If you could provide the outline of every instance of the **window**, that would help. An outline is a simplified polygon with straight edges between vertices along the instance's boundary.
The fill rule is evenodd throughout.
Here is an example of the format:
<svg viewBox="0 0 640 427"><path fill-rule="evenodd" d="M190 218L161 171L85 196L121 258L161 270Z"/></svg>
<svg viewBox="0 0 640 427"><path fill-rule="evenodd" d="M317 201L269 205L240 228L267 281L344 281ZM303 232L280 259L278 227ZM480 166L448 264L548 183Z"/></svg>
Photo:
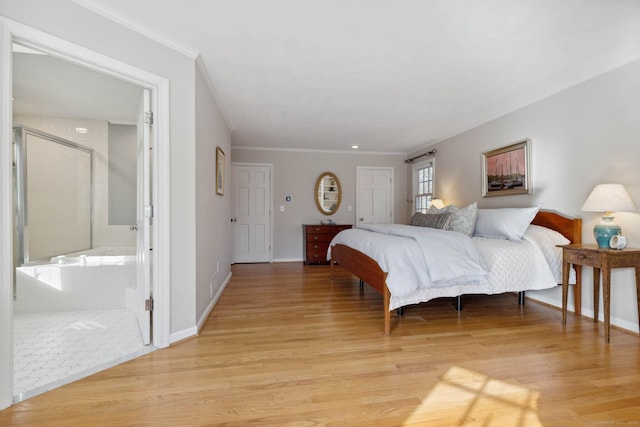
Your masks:
<svg viewBox="0 0 640 427"><path fill-rule="evenodd" d="M434 163L433 159L428 161L413 165L413 183L414 205L414 212L426 213L427 210L431 203L433 196L434 170Z"/></svg>

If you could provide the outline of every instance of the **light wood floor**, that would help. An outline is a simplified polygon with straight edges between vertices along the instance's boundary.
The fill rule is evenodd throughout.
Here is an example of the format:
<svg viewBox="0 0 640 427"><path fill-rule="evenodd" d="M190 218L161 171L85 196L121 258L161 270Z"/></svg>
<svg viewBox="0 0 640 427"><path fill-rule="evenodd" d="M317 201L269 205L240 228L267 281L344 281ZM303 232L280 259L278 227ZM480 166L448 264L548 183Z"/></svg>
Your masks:
<svg viewBox="0 0 640 427"><path fill-rule="evenodd" d="M595 325L591 319L569 316L565 329L561 326L561 311L529 301L523 309L514 295L467 297L464 312L456 313L450 300L439 300L408 308L403 319L393 317L392 336L383 336L382 298L366 287L361 293L356 279L341 270L333 284L329 279L328 266L304 267L299 263L232 266L233 278L199 336L22 402L0 413L0 425L59 426L215 426L324 426L555 426L640 425L640 337L618 330L611 331L611 344L604 344L602 325Z"/></svg>

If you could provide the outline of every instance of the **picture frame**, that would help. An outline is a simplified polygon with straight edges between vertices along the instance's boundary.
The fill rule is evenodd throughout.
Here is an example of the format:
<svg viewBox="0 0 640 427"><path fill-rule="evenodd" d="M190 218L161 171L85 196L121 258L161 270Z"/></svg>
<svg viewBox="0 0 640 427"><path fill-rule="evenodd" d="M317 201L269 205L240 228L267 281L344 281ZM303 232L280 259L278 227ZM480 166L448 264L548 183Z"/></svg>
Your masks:
<svg viewBox="0 0 640 427"><path fill-rule="evenodd" d="M216 193L219 195L224 195L224 183L225 161L225 153L220 147L216 147L216 176L215 180L216 188Z"/></svg>
<svg viewBox="0 0 640 427"><path fill-rule="evenodd" d="M486 152L482 153L482 197L524 194L530 194L532 191L531 180L531 158L530 154L531 146L531 139L526 139L510 145Z"/></svg>

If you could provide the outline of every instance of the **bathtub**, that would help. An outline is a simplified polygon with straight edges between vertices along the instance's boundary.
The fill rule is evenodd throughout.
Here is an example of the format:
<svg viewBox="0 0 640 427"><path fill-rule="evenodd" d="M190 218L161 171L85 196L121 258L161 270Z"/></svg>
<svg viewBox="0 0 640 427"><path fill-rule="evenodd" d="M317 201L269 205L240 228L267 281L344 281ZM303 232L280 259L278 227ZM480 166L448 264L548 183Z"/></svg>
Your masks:
<svg viewBox="0 0 640 427"><path fill-rule="evenodd" d="M16 297L14 303L14 312L19 313L125 308L129 305L136 288L136 256L135 247L107 247L93 249L52 257L49 263L37 263L16 268Z"/></svg>
<svg viewBox="0 0 640 427"><path fill-rule="evenodd" d="M104 265L124 265L136 262L136 247L100 247L53 257L50 260L51 264L64 265L87 265L91 266Z"/></svg>

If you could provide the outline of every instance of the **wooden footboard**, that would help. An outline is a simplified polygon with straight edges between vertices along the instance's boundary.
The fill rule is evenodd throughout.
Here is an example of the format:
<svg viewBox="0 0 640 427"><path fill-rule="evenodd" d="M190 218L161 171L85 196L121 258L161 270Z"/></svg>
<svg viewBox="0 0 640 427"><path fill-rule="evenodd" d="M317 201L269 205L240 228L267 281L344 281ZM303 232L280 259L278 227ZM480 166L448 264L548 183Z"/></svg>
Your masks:
<svg viewBox="0 0 640 427"><path fill-rule="evenodd" d="M390 335L390 313L389 309L390 303L390 293L386 285L386 281L387 273L381 269L375 260L360 252L345 245L338 244L331 247L331 254L330 271L332 281L334 277L334 263L338 263L378 292L383 296L384 304L384 331L385 335Z"/></svg>

